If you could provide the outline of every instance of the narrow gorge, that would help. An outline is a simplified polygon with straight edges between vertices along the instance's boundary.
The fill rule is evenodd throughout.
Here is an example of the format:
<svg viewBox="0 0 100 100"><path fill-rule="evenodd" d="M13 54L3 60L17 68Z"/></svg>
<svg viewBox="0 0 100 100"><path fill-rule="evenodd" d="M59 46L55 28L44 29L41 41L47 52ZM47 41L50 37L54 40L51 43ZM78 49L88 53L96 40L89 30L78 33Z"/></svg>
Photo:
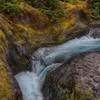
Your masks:
<svg viewBox="0 0 100 100"><path fill-rule="evenodd" d="M0 0L0 100L100 100L100 1L98 0L4 0Z"/></svg>

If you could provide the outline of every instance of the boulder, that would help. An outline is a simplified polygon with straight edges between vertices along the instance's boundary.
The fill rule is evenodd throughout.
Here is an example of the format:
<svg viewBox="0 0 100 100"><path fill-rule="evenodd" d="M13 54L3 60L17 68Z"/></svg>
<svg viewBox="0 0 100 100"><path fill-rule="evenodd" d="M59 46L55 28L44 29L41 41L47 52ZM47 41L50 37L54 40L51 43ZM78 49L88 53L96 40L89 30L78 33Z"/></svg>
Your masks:
<svg viewBox="0 0 100 100"><path fill-rule="evenodd" d="M72 59L65 64L49 75L48 76L45 82L43 90L44 94L44 95L46 98L46 100L78 100L99 100L100 98L100 63L99 58L100 60L100 54L98 53L86 53ZM71 99L72 98L74 99Z"/></svg>
<svg viewBox="0 0 100 100"><path fill-rule="evenodd" d="M44 97L48 100L67 100L65 99L72 100L99 100L100 98L100 60L99 62L100 57L100 53L98 52L90 52L83 54L82 54L75 57L71 59L62 66L55 71L49 74L46 79L43 89ZM98 24L94 23L93 23L89 25L89 32L88 36L91 36L95 38L99 38L100 36L100 29Z"/></svg>

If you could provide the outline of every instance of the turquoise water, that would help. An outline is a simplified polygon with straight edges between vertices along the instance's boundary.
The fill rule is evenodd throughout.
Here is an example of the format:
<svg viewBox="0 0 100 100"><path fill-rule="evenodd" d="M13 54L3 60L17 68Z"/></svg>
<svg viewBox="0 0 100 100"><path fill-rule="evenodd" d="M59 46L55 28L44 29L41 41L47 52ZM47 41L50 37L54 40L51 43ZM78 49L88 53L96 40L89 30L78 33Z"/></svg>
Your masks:
<svg viewBox="0 0 100 100"><path fill-rule="evenodd" d="M23 100L43 100L42 93L41 94L41 89L43 85L46 75L50 72L51 72L62 65L62 64L68 60L72 57L81 53L87 52L90 51L100 50L100 39L95 39L91 37L81 37L83 38L74 39L63 44L56 46L55 46L48 48L41 48L36 51L32 56L32 61L33 65L32 68L33 68L32 72L26 71L28 72L22 72L16 75L15 77L21 89L23 96Z"/></svg>

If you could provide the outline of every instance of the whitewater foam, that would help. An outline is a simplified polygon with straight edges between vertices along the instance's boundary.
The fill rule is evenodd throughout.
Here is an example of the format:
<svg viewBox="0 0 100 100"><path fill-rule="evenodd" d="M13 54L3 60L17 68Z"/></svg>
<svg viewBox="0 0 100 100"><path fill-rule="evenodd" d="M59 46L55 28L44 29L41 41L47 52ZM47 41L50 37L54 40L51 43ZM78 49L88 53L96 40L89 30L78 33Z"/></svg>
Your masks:
<svg viewBox="0 0 100 100"><path fill-rule="evenodd" d="M95 39L91 37L84 37L80 38L77 38L63 44L56 46L48 48L41 48L36 51L33 55L32 60L33 65L32 68L33 66L33 71L31 72L22 72L16 75L15 77L21 89L23 96L23 100L43 100L42 93L41 94L41 89L43 85L43 83L47 74L50 72L51 72L62 65L64 62L68 60L72 57L78 54L83 53L89 51L93 51L99 49L100 51L100 39Z"/></svg>

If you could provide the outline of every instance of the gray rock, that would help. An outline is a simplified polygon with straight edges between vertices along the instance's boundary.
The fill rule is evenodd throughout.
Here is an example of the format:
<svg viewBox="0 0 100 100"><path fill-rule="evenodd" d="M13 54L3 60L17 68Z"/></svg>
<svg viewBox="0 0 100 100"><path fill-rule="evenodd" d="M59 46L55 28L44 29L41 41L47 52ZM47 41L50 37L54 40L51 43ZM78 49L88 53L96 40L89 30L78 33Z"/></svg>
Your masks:
<svg viewBox="0 0 100 100"><path fill-rule="evenodd" d="M66 64L65 64L57 70L52 73L52 76L51 74L47 77L43 90L44 88L44 96L49 98L47 100L67 100L63 98L64 99L59 98L60 95L60 97L64 94L60 94L61 91L59 91L58 87L61 86L59 87L66 91L67 89L71 91L77 87L80 87L81 91L84 91L84 95L90 88L92 92L94 97L93 98L93 100L95 100L94 98L98 98L97 100L100 99L100 71L97 69L100 69L100 54L98 53L86 53L74 58L72 61L72 59ZM54 98L55 95L55 99ZM91 100L90 98L89 100Z"/></svg>

